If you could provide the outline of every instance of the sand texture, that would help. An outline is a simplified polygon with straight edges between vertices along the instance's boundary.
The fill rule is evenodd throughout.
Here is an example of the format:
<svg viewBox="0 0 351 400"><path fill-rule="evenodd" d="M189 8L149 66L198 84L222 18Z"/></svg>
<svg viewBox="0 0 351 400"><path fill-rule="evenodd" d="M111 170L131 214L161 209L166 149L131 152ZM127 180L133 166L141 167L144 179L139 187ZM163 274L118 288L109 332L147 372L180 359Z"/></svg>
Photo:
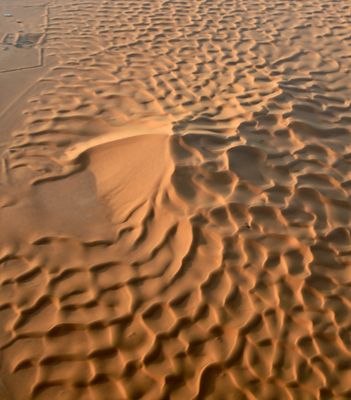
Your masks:
<svg viewBox="0 0 351 400"><path fill-rule="evenodd" d="M0 400L345 400L351 397L351 2L346 0L0 0Z"/></svg>

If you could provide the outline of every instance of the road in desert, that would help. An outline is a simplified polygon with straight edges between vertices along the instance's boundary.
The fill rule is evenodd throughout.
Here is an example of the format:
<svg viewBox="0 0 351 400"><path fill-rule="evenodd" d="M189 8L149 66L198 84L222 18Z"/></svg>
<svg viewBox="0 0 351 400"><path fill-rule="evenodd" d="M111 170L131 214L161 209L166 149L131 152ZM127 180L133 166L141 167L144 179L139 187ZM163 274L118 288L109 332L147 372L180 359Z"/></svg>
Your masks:
<svg viewBox="0 0 351 400"><path fill-rule="evenodd" d="M0 0L0 398L6 400L334 400L351 399L351 7L350 1L314 0Z"/></svg>

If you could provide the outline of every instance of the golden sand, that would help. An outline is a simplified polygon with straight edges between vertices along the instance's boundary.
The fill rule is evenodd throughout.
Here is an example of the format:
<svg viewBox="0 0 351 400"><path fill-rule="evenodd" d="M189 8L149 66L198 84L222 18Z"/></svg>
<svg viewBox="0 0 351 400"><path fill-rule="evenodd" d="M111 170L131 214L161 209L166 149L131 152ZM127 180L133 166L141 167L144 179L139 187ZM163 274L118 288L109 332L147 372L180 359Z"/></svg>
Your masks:
<svg viewBox="0 0 351 400"><path fill-rule="evenodd" d="M351 399L351 5L349 1L313 0L306 1L246 0L48 0L0 0L0 399L7 400L179 400L312 400Z"/></svg>

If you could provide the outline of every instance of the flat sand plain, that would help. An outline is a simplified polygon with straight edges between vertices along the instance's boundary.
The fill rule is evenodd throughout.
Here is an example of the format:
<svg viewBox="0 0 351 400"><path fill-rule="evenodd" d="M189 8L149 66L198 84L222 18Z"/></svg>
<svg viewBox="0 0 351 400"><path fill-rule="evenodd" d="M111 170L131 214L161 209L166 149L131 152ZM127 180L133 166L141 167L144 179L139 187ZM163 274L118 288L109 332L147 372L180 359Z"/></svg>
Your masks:
<svg viewBox="0 0 351 400"><path fill-rule="evenodd" d="M349 1L207 0L0 0L0 351L0 398L4 400L127 400L131 399L198 400L312 400L351 399L351 5Z"/></svg>

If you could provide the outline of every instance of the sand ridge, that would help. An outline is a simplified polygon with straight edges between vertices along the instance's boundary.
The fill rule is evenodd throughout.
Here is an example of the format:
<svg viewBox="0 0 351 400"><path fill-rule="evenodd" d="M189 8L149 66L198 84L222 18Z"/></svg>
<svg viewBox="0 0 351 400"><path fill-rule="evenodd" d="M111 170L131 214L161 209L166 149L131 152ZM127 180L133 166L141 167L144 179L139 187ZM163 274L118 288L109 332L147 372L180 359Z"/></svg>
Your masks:
<svg viewBox="0 0 351 400"><path fill-rule="evenodd" d="M0 162L0 397L6 400L48 399L93 400L158 399L267 399L322 400L351 398L350 327L351 183L350 144L350 5L343 1L240 1L218 0L168 1L54 0L47 2L44 26L45 39L38 45L44 54L45 73L41 70L21 103L10 104L0 119L7 127L14 126ZM23 115L13 126L7 122L12 111ZM14 84L17 76L0 70L1 78L6 75Z"/></svg>

